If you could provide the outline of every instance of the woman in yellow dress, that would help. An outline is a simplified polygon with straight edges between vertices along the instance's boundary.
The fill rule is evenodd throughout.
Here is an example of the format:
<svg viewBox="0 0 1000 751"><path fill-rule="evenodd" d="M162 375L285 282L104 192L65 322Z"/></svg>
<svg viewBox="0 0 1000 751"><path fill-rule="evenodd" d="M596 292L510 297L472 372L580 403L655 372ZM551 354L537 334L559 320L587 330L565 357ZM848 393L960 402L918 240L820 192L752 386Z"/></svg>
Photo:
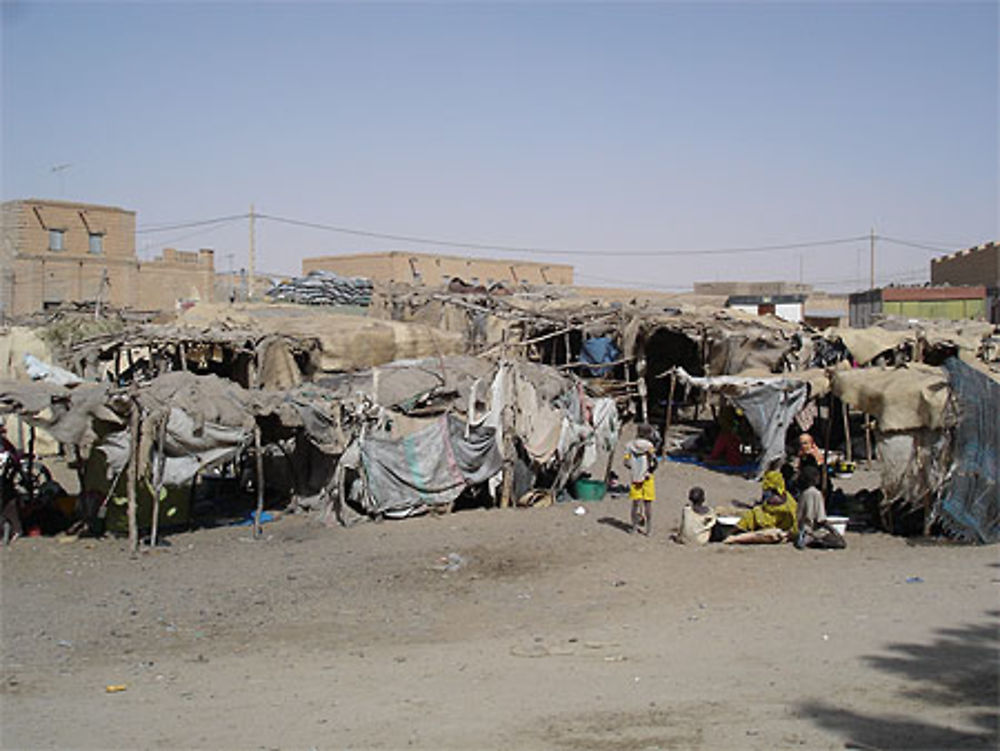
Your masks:
<svg viewBox="0 0 1000 751"><path fill-rule="evenodd" d="M736 526L741 532L727 538L723 541L730 544L783 542L796 537L798 530L796 501L786 489L784 479L779 471L769 471L764 474L762 485L762 502L743 514Z"/></svg>

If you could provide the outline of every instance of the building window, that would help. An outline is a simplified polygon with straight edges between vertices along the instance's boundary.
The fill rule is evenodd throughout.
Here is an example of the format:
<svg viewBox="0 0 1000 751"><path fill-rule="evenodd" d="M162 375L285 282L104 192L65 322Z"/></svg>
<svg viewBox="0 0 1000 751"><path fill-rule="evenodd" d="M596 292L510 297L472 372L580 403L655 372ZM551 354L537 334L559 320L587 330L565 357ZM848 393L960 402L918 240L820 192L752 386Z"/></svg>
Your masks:
<svg viewBox="0 0 1000 751"><path fill-rule="evenodd" d="M64 230L58 229L49 229L49 249L53 251L60 251L64 250Z"/></svg>
<svg viewBox="0 0 1000 751"><path fill-rule="evenodd" d="M103 233L89 233L89 252L93 254L103 254Z"/></svg>

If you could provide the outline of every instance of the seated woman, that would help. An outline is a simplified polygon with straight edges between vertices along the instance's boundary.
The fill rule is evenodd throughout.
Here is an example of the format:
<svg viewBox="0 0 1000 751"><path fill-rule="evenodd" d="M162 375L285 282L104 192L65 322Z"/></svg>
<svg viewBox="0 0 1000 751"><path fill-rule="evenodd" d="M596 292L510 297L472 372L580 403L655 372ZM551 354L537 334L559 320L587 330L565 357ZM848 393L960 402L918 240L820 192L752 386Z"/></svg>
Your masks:
<svg viewBox="0 0 1000 751"><path fill-rule="evenodd" d="M820 473L818 467L806 465L800 474L800 480L803 487L799 501L797 519L799 530L795 544L798 549L806 547L843 548L846 544L842 536L834 530L828 521L823 495L818 488L820 481Z"/></svg>
<svg viewBox="0 0 1000 751"><path fill-rule="evenodd" d="M819 467L825 463L824 453L818 446L813 436L809 433L802 433L799 437L799 446L797 468L800 472L805 466L812 465Z"/></svg>
<svg viewBox="0 0 1000 751"><path fill-rule="evenodd" d="M778 470L765 472L762 484L762 501L744 514L737 524L738 532L726 538L723 543L732 544L769 543L782 542L795 537L798 533L796 500L786 491L784 479Z"/></svg>
<svg viewBox="0 0 1000 751"><path fill-rule="evenodd" d="M709 454L705 459L705 464L715 464L731 466L738 466L742 463L741 444L739 437L734 433L723 428L719 433Z"/></svg>
<svg viewBox="0 0 1000 751"><path fill-rule="evenodd" d="M819 448L811 434L805 432L799 436L799 449L796 459L794 480L789 482L789 488L798 497L808 486L804 480L804 470L810 467L815 468L821 481L815 486L825 488L824 493L827 497L834 490L828 474L825 487L822 480L823 475L829 471L825 464L825 458L824 451Z"/></svg>

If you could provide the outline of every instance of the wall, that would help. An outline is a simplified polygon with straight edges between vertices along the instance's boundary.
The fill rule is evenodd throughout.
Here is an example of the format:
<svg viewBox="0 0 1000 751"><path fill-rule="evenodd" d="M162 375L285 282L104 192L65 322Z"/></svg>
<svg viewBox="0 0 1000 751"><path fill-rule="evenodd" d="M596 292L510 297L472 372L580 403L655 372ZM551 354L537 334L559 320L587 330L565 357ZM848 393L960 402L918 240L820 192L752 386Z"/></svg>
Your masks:
<svg viewBox="0 0 1000 751"><path fill-rule="evenodd" d="M775 315L779 318L792 322L801 322L803 318L803 303L780 303L775 305Z"/></svg>
<svg viewBox="0 0 1000 751"><path fill-rule="evenodd" d="M139 263L135 251L135 212L116 207L73 202L29 199L3 203L2 250L0 254L0 311L5 315L20 315L41 311L45 306L71 302L92 302L98 299L114 307L154 310L174 308L177 300L191 297L194 291L203 300L213 300L214 253L209 249L189 254L167 249L162 259ZM63 230L61 251L50 248L50 230ZM90 234L101 235L101 253L90 252Z"/></svg>
<svg viewBox="0 0 1000 751"><path fill-rule="evenodd" d="M745 296L773 296L797 294L809 294L813 289L812 285L802 283L783 281L748 282L744 281L717 281L715 282L695 282L693 288L695 294L706 295Z"/></svg>
<svg viewBox="0 0 1000 751"><path fill-rule="evenodd" d="M573 267L565 264L544 264L514 260L507 261L391 251L387 253L334 256L304 259L302 266L303 273L321 269L347 276L363 276L379 281L398 281L438 286L457 276L470 283L488 284L495 281L524 282L537 285L571 285L573 281Z"/></svg>
<svg viewBox="0 0 1000 751"><path fill-rule="evenodd" d="M931 282L935 285L975 285L1000 286L1000 245L993 242L965 250L947 256L931 259Z"/></svg>
<svg viewBox="0 0 1000 751"><path fill-rule="evenodd" d="M202 249L196 252L186 252L166 247L161 257L138 265L138 276L141 307L152 310L168 310L174 308L179 302L195 300L203 302L214 302L215 295L214 250Z"/></svg>
<svg viewBox="0 0 1000 751"><path fill-rule="evenodd" d="M894 315L909 318L941 320L985 319L987 315L986 298L976 299L932 300L915 300L905 301L883 300L883 314L888 315Z"/></svg>

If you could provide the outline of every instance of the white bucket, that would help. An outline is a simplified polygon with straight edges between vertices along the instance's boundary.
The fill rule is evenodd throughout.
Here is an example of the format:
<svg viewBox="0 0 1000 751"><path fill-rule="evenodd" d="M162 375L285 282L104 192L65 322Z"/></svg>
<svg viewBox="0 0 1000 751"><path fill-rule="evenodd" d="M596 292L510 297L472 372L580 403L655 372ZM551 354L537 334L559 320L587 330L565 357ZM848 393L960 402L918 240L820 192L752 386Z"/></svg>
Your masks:
<svg viewBox="0 0 1000 751"><path fill-rule="evenodd" d="M849 521L849 517L841 516L828 516L827 521L834 530L839 534L843 536L846 532L847 525Z"/></svg>

